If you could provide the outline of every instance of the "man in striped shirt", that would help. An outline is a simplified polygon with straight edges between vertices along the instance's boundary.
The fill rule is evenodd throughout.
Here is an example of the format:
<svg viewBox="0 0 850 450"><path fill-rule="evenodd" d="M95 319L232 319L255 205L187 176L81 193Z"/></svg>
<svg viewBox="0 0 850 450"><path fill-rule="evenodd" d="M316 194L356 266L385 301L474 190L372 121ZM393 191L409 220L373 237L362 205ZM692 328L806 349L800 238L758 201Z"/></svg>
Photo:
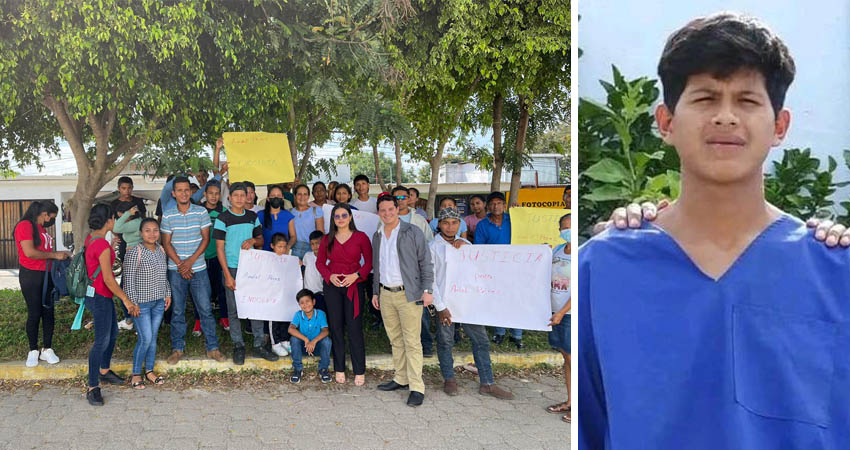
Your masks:
<svg viewBox="0 0 850 450"><path fill-rule="evenodd" d="M184 354L186 328L185 313L187 294L190 289L200 318L201 328L204 334L207 356L218 361L223 361L227 358L219 350L214 319L210 302L211 287L206 269L206 261L203 257L210 240L210 218L205 208L190 202L191 188L189 180L184 176L174 177L172 192L177 204L163 212L161 227L162 243L168 257L168 277L173 296L173 314L171 322L171 340L173 353L166 359L169 364L176 364Z"/></svg>

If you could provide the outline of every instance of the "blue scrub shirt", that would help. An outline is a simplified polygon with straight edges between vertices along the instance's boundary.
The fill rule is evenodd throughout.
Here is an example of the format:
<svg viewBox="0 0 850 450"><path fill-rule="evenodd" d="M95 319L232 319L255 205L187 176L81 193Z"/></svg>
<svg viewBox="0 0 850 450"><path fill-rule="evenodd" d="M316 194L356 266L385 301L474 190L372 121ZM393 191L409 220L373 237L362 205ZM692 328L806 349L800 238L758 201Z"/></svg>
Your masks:
<svg viewBox="0 0 850 450"><path fill-rule="evenodd" d="M784 215L763 231L718 281L705 275L666 232L648 223L641 230L607 231L579 248L578 448L583 450L614 449L850 449L850 250L830 249L814 239L801 221Z"/></svg>

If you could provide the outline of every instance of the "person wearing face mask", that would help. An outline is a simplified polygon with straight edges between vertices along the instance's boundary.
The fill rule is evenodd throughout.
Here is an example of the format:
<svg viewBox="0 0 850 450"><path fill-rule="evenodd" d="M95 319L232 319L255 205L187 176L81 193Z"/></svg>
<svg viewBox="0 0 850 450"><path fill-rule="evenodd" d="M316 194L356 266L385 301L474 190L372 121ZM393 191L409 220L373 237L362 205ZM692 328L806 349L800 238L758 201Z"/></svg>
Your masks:
<svg viewBox="0 0 850 450"><path fill-rule="evenodd" d="M27 305L27 315L26 330L30 350L27 356L26 367L35 367L40 359L54 365L60 361L52 349L52 340L55 321L54 308L44 306L44 295L54 289L48 266L51 260L63 260L70 257L70 252L54 251L54 238L45 230L53 225L59 209L53 202L32 202L14 229L14 236L18 252L19 268L19 280L22 293ZM38 333L39 323L41 323L43 334L43 347L40 353L38 347Z"/></svg>
<svg viewBox="0 0 850 450"><path fill-rule="evenodd" d="M570 335L571 331L569 310L571 309L570 290L569 291L570 279L571 251L570 245L571 219L570 212L560 218L559 223L560 234L565 243L558 246L553 250L552 267L551 303L553 314L548 325L553 328L549 335L549 344L564 356L564 373L568 395L567 401L547 407L547 411L551 413L566 413L561 417L564 422L570 423L571 417L570 367L571 363L570 348Z"/></svg>
<svg viewBox="0 0 850 450"><path fill-rule="evenodd" d="M276 233L281 233L285 235L287 239L286 253L288 254L290 250L297 240L293 214L284 207L283 189L279 185L274 185L269 188L267 197L264 208L258 212L258 219L262 227L264 241L263 250L271 251L272 236Z"/></svg>

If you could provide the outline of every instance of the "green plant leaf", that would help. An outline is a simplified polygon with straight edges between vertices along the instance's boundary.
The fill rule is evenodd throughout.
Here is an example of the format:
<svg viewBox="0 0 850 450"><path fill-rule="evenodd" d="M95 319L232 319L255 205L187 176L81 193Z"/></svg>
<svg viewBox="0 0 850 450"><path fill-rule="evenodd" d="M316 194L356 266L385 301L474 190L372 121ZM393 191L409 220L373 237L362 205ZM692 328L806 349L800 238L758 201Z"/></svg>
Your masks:
<svg viewBox="0 0 850 450"><path fill-rule="evenodd" d="M629 173L625 166L619 162L610 158L604 158L587 169L584 173L584 175L594 180L609 183L617 183L628 180L630 177Z"/></svg>
<svg viewBox="0 0 850 450"><path fill-rule="evenodd" d="M629 191L626 187L611 185L603 185L593 189L591 193L583 196L583 200L589 200L598 202L616 200L625 200L629 199Z"/></svg>

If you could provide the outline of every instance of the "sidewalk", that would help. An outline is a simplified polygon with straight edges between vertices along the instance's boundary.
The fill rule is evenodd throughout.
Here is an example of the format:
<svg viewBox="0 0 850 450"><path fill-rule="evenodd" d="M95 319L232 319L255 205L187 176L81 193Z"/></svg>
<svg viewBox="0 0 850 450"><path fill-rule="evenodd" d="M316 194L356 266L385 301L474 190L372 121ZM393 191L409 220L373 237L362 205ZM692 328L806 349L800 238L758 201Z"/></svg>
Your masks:
<svg viewBox="0 0 850 450"><path fill-rule="evenodd" d="M20 290L20 285L18 279L19 274L17 269L0 269L0 290L5 289Z"/></svg>
<svg viewBox="0 0 850 450"><path fill-rule="evenodd" d="M0 363L0 379L15 380L56 380L74 378L88 374L88 362L84 360L64 360L54 366L42 361L38 366L31 368L26 367L23 360ZM270 370L291 370L291 358L284 357L274 363L262 359L247 357L243 366L237 366L230 360L220 363L210 359L186 358L173 366L160 359L156 363L156 371L179 370L196 370L221 372L230 370L241 371L261 369ZM526 354L514 353L491 353L491 364L506 364L519 368L528 368L543 363L558 367L563 366L563 359L560 354L553 352L535 352ZM393 370L392 356L388 354L367 356L366 366L371 369L386 370ZM473 362L472 352L455 352L454 357L455 366ZM113 361L112 369L118 372L130 373L132 361ZM303 360L305 368L314 368L319 360L315 357L308 357ZM424 360L425 366L439 367L438 359L434 356Z"/></svg>

